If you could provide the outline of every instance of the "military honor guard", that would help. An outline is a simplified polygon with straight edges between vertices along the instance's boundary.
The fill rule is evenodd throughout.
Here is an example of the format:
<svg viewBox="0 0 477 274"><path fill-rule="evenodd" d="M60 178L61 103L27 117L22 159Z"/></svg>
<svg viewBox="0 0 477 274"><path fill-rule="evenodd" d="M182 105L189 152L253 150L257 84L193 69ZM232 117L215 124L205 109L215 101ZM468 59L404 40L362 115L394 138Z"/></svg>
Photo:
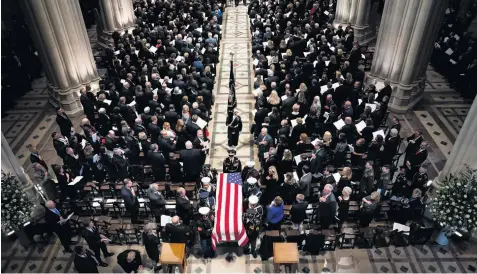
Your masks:
<svg viewBox="0 0 477 274"><path fill-rule="evenodd" d="M236 151L233 149L229 149L231 150L228 150L229 157L226 158L223 163L223 172L226 173L230 173L241 172L242 169L240 160L234 155L236 155Z"/></svg>
<svg viewBox="0 0 477 274"><path fill-rule="evenodd" d="M229 147L233 147L235 148L238 144L239 137L240 133L242 130L242 123L241 118L238 114L238 110L237 112L236 109L231 117L230 115L226 122L226 123L228 130L228 145Z"/></svg>
<svg viewBox="0 0 477 274"><path fill-rule="evenodd" d="M257 179L257 181L260 177L259 171L254 168L255 164L256 163L252 160L251 160L247 162L245 167L243 169L241 174L242 178L242 181L245 182L248 178L252 177Z"/></svg>
<svg viewBox="0 0 477 274"><path fill-rule="evenodd" d="M199 233L203 256L206 259L215 257L215 253L212 247L211 237L212 235L212 231L214 224L214 218L213 214L209 214L211 209L208 207L200 207L199 212L201 215L201 219L197 221L197 229Z"/></svg>
<svg viewBox="0 0 477 274"><path fill-rule="evenodd" d="M264 209L259 203L259 197L253 195L249 197L248 202L244 216L244 222L247 234L249 241L249 249L254 258L258 257L256 251L257 240L259 236L261 229L262 220Z"/></svg>

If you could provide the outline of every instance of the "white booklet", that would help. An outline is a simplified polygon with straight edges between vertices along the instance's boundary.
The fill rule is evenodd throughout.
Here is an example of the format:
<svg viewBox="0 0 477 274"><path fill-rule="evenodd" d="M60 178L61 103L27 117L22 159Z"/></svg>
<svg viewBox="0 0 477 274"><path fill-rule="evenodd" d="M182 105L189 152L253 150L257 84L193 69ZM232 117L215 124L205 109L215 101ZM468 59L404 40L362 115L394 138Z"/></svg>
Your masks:
<svg viewBox="0 0 477 274"><path fill-rule="evenodd" d="M58 223L62 225L67 222L67 221L71 219L71 217L75 214L73 213L69 214L71 215L67 215L69 216L65 219L58 221Z"/></svg>
<svg viewBox="0 0 477 274"><path fill-rule="evenodd" d="M196 122L196 123L202 130L206 125L207 127L207 122L202 119L199 117L198 118Z"/></svg>
<svg viewBox="0 0 477 274"><path fill-rule="evenodd" d="M345 122L341 119L339 119L339 120L333 123L335 127L339 130L345 125Z"/></svg>
<svg viewBox="0 0 477 274"><path fill-rule="evenodd" d="M366 127L366 123L363 121L361 121L361 122L355 125L358 132L360 132Z"/></svg>
<svg viewBox="0 0 477 274"><path fill-rule="evenodd" d="M167 224L172 223L172 218L170 216L166 215L161 215L161 223L160 223L162 227L166 226ZM174 206L175 208L175 205Z"/></svg>
<svg viewBox="0 0 477 274"><path fill-rule="evenodd" d="M70 186L76 185L83 177L84 176L77 176L73 181L68 184Z"/></svg>

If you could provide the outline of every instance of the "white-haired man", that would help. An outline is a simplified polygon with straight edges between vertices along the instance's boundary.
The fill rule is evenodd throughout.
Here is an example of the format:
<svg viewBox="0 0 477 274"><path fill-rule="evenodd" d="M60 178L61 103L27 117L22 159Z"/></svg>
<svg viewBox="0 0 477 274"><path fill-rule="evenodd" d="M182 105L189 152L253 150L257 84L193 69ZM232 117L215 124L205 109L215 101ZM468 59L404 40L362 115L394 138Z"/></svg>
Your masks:
<svg viewBox="0 0 477 274"><path fill-rule="evenodd" d="M330 184L326 184L320 196L319 212L320 224L322 229L327 229L335 221L335 217L337 209L337 204L336 199L333 193L333 186Z"/></svg>

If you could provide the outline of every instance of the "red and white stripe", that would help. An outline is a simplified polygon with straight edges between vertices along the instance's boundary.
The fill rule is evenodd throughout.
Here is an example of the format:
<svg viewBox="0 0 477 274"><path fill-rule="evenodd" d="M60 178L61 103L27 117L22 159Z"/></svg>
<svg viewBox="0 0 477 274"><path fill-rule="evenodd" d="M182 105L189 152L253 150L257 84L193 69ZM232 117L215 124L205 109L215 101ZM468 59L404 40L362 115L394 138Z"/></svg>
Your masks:
<svg viewBox="0 0 477 274"><path fill-rule="evenodd" d="M248 242L248 238L242 221L243 205L242 185L231 183L227 183L227 173L220 173L217 185L216 196L215 223L212 235L212 246L215 251L216 249L216 243L235 241L241 246L245 246Z"/></svg>

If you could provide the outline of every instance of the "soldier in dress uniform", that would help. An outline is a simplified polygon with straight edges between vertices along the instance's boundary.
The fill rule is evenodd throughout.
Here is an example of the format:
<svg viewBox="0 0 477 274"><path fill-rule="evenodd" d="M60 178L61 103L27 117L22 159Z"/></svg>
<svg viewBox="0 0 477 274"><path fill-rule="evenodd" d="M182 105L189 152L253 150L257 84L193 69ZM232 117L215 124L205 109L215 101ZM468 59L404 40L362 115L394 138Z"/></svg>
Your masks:
<svg viewBox="0 0 477 274"><path fill-rule="evenodd" d="M247 183L243 185L244 209L245 208L247 208L247 203L249 202L249 198L252 196L255 196L259 198L261 197L262 193L260 189L260 186L256 183L258 182L256 178L252 177L251 177L247 179Z"/></svg>
<svg viewBox="0 0 477 274"><path fill-rule="evenodd" d="M197 221L197 229L199 233L202 250L204 259L211 258L215 257L215 252L212 248L211 241L212 231L214 224L214 217L211 213L209 216L210 208L208 207L200 207L198 212L202 215L200 220Z"/></svg>
<svg viewBox="0 0 477 274"><path fill-rule="evenodd" d="M259 171L254 168L255 162L252 160L247 162L245 167L243 169L241 174L242 180L244 183L248 178L252 177L256 178L258 180L260 177Z"/></svg>
<svg viewBox="0 0 477 274"><path fill-rule="evenodd" d="M241 117L237 114L240 114L235 110L231 116L227 119L226 124L228 128L228 146L231 147L236 147L238 144L239 137L240 133L242 130L242 124Z"/></svg>
<svg viewBox="0 0 477 274"><path fill-rule="evenodd" d="M263 214L264 211L262 206L259 203L259 197L253 195L249 197L248 206L246 209L244 216L244 221L248 238L249 240L250 250L254 258L258 257L257 256L256 249L256 241L260 233Z"/></svg>
<svg viewBox="0 0 477 274"><path fill-rule="evenodd" d="M202 185L202 186L199 190L199 206L206 206L212 209L215 205L215 186L214 186L210 184L211 180L209 177L205 177L201 179Z"/></svg>
<svg viewBox="0 0 477 274"><path fill-rule="evenodd" d="M205 164L202 169L201 174L201 178L205 177L209 177L211 179L210 183L213 185L216 185L217 181L217 177L218 173L216 169L215 168L211 168L211 165L209 164Z"/></svg>
<svg viewBox="0 0 477 274"><path fill-rule="evenodd" d="M242 169L240 160L235 156L236 152L234 149L229 149L231 150L228 150L229 157L226 158L223 163L223 172L226 173L230 173L241 172Z"/></svg>

